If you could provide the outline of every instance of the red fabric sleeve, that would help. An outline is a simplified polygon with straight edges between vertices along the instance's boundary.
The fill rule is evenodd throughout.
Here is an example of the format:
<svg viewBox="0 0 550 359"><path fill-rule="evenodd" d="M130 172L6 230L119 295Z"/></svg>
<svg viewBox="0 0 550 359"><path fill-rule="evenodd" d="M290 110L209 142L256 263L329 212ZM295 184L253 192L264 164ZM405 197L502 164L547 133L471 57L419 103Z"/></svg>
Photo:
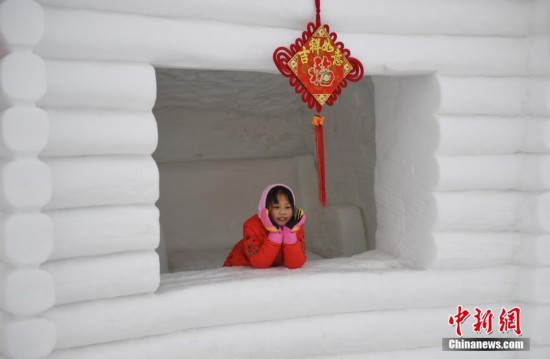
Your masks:
<svg viewBox="0 0 550 359"><path fill-rule="evenodd" d="M267 268L272 265L280 250L281 245L273 242L267 239L268 234L259 219L256 221L249 221L245 222L243 230L243 235L244 253L248 259L252 267L259 268Z"/></svg>
<svg viewBox="0 0 550 359"><path fill-rule="evenodd" d="M306 261L305 246L305 232L303 227L296 233L298 241L296 243L289 245L283 245L284 266L290 269L294 269L302 267Z"/></svg>

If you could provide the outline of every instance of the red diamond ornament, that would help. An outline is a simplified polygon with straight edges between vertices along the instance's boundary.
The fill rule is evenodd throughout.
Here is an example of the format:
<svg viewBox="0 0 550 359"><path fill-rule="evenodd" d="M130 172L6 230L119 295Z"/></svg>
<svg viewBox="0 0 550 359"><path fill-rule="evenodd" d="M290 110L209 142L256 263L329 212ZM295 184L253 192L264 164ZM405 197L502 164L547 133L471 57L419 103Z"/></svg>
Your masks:
<svg viewBox="0 0 550 359"><path fill-rule="evenodd" d="M329 25L321 25L320 16L320 0L316 0L316 25L312 22L307 25L306 31L288 48L280 47L275 50L273 56L275 64L282 75L289 78L289 82L309 108L316 108L317 112L312 122L315 127L319 200L322 205L326 205L325 163L324 156L324 134L323 130L324 118L319 115L324 105L333 105L342 91L347 85L347 81L360 81L363 76L363 67L360 61L350 56L350 51L346 49L342 42L337 42L337 33L330 33Z"/></svg>
<svg viewBox="0 0 550 359"><path fill-rule="evenodd" d="M309 108L315 107L320 112L324 104L333 105L338 96L347 85L347 80L358 81L363 77L363 67L359 60L350 57L350 51L345 48L343 42L336 42L337 38L336 33L330 33L329 26L325 24L315 28L315 23L309 23L306 29L290 48L280 47L276 49L273 56L276 66L285 77L289 77L289 83L307 104Z"/></svg>

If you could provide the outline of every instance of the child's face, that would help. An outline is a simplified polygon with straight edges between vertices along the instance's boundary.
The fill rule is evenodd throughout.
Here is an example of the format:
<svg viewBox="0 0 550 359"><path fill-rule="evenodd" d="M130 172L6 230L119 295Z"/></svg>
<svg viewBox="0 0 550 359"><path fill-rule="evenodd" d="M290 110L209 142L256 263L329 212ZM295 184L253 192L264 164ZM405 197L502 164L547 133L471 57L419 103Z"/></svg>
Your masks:
<svg viewBox="0 0 550 359"><path fill-rule="evenodd" d="M281 193L277 197L278 203L270 205L268 209L270 218L272 222L282 227L288 223L292 216L293 210L291 205L286 195Z"/></svg>

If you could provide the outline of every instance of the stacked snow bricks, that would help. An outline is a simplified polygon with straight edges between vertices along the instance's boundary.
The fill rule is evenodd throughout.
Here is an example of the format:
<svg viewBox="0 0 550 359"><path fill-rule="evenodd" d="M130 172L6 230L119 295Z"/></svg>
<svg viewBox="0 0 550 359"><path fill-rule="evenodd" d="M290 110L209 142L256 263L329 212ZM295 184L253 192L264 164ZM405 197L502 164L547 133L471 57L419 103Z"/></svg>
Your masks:
<svg viewBox="0 0 550 359"><path fill-rule="evenodd" d="M442 358L441 338L456 335L447 320L459 304L471 310L522 307L523 336L531 338L531 350L520 357L549 358L550 338L546 333L550 315L550 94L548 1L465 0L377 0L355 3L353 11L324 0L323 17L363 64L374 85L376 112L376 174L375 191L377 214L376 249L407 265L372 268L360 257L326 263L324 271L305 267L295 272L236 272L229 278L223 270L208 277L169 285L160 281L159 260L155 250L159 243L158 169L151 155L157 146L157 127L152 111L156 96L155 66L275 72L270 55L279 44L295 38L312 18L314 3L237 0L222 6L216 0L158 2L126 0L4 0L0 5L0 93L1 97L0 248L1 355L7 358L194 358L297 357ZM517 358L517 352L480 353L470 357ZM269 305L267 298L274 298L285 306Z"/></svg>

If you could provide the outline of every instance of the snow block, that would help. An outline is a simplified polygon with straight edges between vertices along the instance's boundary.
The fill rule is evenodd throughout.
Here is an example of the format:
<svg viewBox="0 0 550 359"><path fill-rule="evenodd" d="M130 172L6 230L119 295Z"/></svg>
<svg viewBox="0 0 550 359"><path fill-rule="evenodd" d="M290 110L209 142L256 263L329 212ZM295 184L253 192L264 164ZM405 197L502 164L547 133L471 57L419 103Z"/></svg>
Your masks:
<svg viewBox="0 0 550 359"><path fill-rule="evenodd" d="M154 104L156 96L156 81L154 69L151 65L130 63L86 62L82 61L74 62L47 60L45 67L47 74L48 87L44 97L39 102L40 107L68 107L125 110L150 111Z"/></svg>
<svg viewBox="0 0 550 359"><path fill-rule="evenodd" d="M15 315L33 315L44 311L48 309L54 304L55 298L54 284L52 276L48 273L42 270L36 269L21 269L4 266L0 277L0 286L1 290L0 305L2 309Z"/></svg>
<svg viewBox="0 0 550 359"><path fill-rule="evenodd" d="M338 39L342 38L347 48L352 49L352 55L362 61L367 74L390 74L403 75L436 72L445 75L474 76L490 75L497 76L514 76L523 75L526 71L526 65L528 60L520 40L505 38L426 36L409 36L366 34L344 34L338 33Z"/></svg>
<svg viewBox="0 0 550 359"><path fill-rule="evenodd" d="M528 265L533 265L550 266L550 235L531 235L521 239L521 245L516 254L517 262Z"/></svg>
<svg viewBox="0 0 550 359"><path fill-rule="evenodd" d="M0 115L0 132L1 136L0 147L0 156L5 157L9 155L20 154L30 154L34 155L42 150L48 141L49 129L49 123L48 116L45 111L34 107L10 107Z"/></svg>
<svg viewBox="0 0 550 359"><path fill-rule="evenodd" d="M476 268L496 266L514 263L532 266L550 266L550 235L544 235L502 231L504 232L435 232L433 236L437 246L437 255L432 267L449 269L456 268Z"/></svg>
<svg viewBox="0 0 550 359"><path fill-rule="evenodd" d="M345 354L366 352L393 351L422 347L438 346L441 355L441 338L455 336L453 329L446 320L455 308L443 307L386 311L353 312L318 316L286 318L282 320L236 324L222 327L194 328L169 334L109 343L58 351L54 352L52 358L61 359L75 358L84 359L98 357L137 358L166 357L179 357L178 352L194 358L324 358L330 354L338 358L348 358ZM235 345L236 338L248 338L254 345ZM403 322L415 323L421 330L411 331ZM491 306L496 309L503 304L499 303ZM366 356L358 356L358 358L371 358L370 353ZM381 330L382 326L394 335L387 335L387 330ZM503 336L493 333L494 338Z"/></svg>
<svg viewBox="0 0 550 359"><path fill-rule="evenodd" d="M535 152L546 153L550 152L550 118L540 118L538 119L534 119L527 121L527 126L524 144L523 148L525 152Z"/></svg>
<svg viewBox="0 0 550 359"><path fill-rule="evenodd" d="M359 253L365 252L367 249L363 222L359 208L353 206L336 205L327 207L327 216L330 222L329 226L331 233L332 242L341 248L335 248L333 256L348 256Z"/></svg>
<svg viewBox="0 0 550 359"><path fill-rule="evenodd" d="M550 73L550 35L548 35L548 30L546 30L546 34L532 35L525 40L527 44L529 53L529 69L531 74L541 76L548 76ZM550 9L537 15L541 16L550 11ZM538 1L538 3L542 3L542 1Z"/></svg>
<svg viewBox="0 0 550 359"><path fill-rule="evenodd" d="M0 61L0 105L5 108L11 105L32 105L46 93L47 84L46 83L46 74L44 61L38 56L30 52L18 52L11 53L4 57Z"/></svg>
<svg viewBox="0 0 550 359"><path fill-rule="evenodd" d="M423 0L413 3L401 0L375 0L368 3L368 11L360 11L365 3L360 0L349 1L346 7L339 6L338 2L328 0L322 3L322 19L340 32L365 33L430 34L512 36L521 36L529 32L531 24L528 20L531 10L530 4L519 2L502 2L498 0L474 1L447 0L443 2L435 0ZM283 27L301 31L307 18L313 20L314 8L311 3L297 3L290 0L261 4L253 0L235 1L229 6L222 6L215 0L206 0L196 4L172 0L156 4L141 1L137 7L133 1L115 1L82 0L70 3L70 8L103 10L114 12L172 18L186 18L198 20L210 20L258 26ZM57 7L64 7L68 4L63 0L41 0L41 3ZM541 15L546 13L542 9L539 21L543 24L547 19ZM351 8L359 11L345 11Z"/></svg>
<svg viewBox="0 0 550 359"><path fill-rule="evenodd" d="M281 268L273 268L261 271L252 271L248 268L225 268L196 272L183 272L166 278L155 295L133 296L59 306L54 307L43 315L55 323L58 330L57 349L68 348L140 337L170 333L183 330L234 324L258 322L328 314L329 318L341 312L366 312L379 310L397 315L392 309L444 307L456 308L457 303L493 303L510 296L515 284L510 278L514 278L517 272L514 266L468 270L438 271L422 271L402 269L372 270L361 268L369 262L344 258L309 263L297 272ZM279 302L294 303L290 306L266 306L265 298L276 297ZM452 329L446 322L447 314L440 322ZM299 288L299 290L281 290L281 288ZM440 330L436 337L441 338L444 332ZM386 331L379 331L389 338Z"/></svg>
<svg viewBox="0 0 550 359"><path fill-rule="evenodd" d="M496 266L509 264L514 261L515 254L520 246L520 241L527 236L516 232L434 232L433 237L437 247L436 256L432 268L450 269L457 268L478 268Z"/></svg>
<svg viewBox="0 0 550 359"><path fill-rule="evenodd" d="M441 114L452 114L463 115L467 114L476 115L503 115L508 116L521 115L525 113L525 107L524 103L527 97L527 89L528 81L526 78L514 77L509 78L487 77L458 77L440 76L438 79L441 90L441 102L439 112Z"/></svg>
<svg viewBox="0 0 550 359"><path fill-rule="evenodd" d="M520 268L517 282L516 295L517 299L529 303L546 304L546 305L550 304L550 267L533 267L525 266L527 267Z"/></svg>
<svg viewBox="0 0 550 359"><path fill-rule="evenodd" d="M53 193L52 198L45 208L50 209L58 209L79 207L113 205L138 204L150 204L157 201L159 194L159 179L157 166L154 160L149 156L98 156L92 157L46 159L45 163L51 168Z"/></svg>
<svg viewBox="0 0 550 359"><path fill-rule="evenodd" d="M529 145L532 142L541 137L539 131L534 131L528 136L524 135L525 127L534 122L538 125L543 125L546 121L529 121L524 118L514 117L508 117L469 115L464 116L450 115L437 115L439 130L439 146L437 150L437 155L465 155L498 154L510 154L519 152L523 150L525 145ZM536 152L539 147L535 145L530 152ZM539 126L533 125L539 130ZM496 127L500 131L494 131Z"/></svg>
<svg viewBox="0 0 550 359"><path fill-rule="evenodd" d="M162 67L198 68L275 72L271 57L265 54L272 54L274 49L282 45L278 39L288 39L292 41L300 35L306 22L303 18L294 31L280 24L256 26L252 32L247 25L225 21L213 22L205 19L188 21L189 14L185 14L185 19L169 19L153 16L138 16L114 12L71 10L56 8L46 8L46 29L44 39L36 48L37 53L45 57L79 60L94 60L120 62L146 62ZM436 72L458 74L495 75L521 75L527 71L528 58L521 38L505 38L490 36L447 36L381 35L378 30L372 33L350 32L331 27L338 32L338 36L352 51L353 56L362 60L367 74L395 74ZM218 42L218 35L224 33L224 42ZM216 43L216 46L204 47L203 43ZM261 19L265 19L267 12L263 9ZM220 53L226 53L232 56L220 57ZM200 38L187 34L201 34ZM309 21L315 21L312 15Z"/></svg>
<svg viewBox="0 0 550 359"><path fill-rule="evenodd" d="M532 344L542 346L550 346L550 337L546 334L547 330L548 321L550 321L550 305L532 305L526 308L528 317L525 319L527 323L532 323L529 328L532 333L535 333L532 337Z"/></svg>
<svg viewBox="0 0 550 359"><path fill-rule="evenodd" d="M550 156L524 155L516 155L454 156L441 156L437 157L439 168L439 182L436 190L446 191L465 190L506 190L541 191L550 188Z"/></svg>
<svg viewBox="0 0 550 359"><path fill-rule="evenodd" d="M459 192L436 192L435 197L437 205L438 218L434 230L439 231L504 231L509 230L531 232L550 232L548 220L550 213L550 193L534 195L517 192L477 191L461 191Z"/></svg>
<svg viewBox="0 0 550 359"><path fill-rule="evenodd" d="M373 81L375 89L376 132L375 136L376 148L376 158L374 188L374 195L376 203L377 219L376 247L398 257L411 261L420 266L428 265L435 255L435 245L431 236L432 230L437 219L437 211L436 202L433 194L438 182L438 166L434 154L438 145L438 137L436 113L439 106L439 89L437 79L431 76L399 77L387 78L378 75Z"/></svg>
<svg viewBox="0 0 550 359"><path fill-rule="evenodd" d="M35 214L4 214L0 216L0 232L3 236L0 240L0 255L3 260L13 265L24 265L39 264L46 261L52 252L54 241L52 223L51 219L43 214L37 213Z"/></svg>
<svg viewBox="0 0 550 359"><path fill-rule="evenodd" d="M513 154L518 152L533 153L545 153L550 152L550 122L548 118L540 117L512 117L468 115L464 116L448 115L438 115L440 142L436 154L445 155ZM496 127L500 131L494 131Z"/></svg>
<svg viewBox="0 0 550 359"><path fill-rule="evenodd" d="M46 164L36 159L20 159L8 162L5 162L0 165L1 171L0 184L0 188L2 192L0 198L0 208L31 209L42 207L50 200L52 191L50 170Z"/></svg>
<svg viewBox="0 0 550 359"><path fill-rule="evenodd" d="M86 256L91 256L149 249L155 249L159 243L159 209L153 205L137 206L123 206L91 207L78 209L45 211L53 223L55 243L50 259L57 259Z"/></svg>
<svg viewBox="0 0 550 359"><path fill-rule="evenodd" d="M42 157L90 156L99 155L149 155L155 151L158 139L156 122L152 112L98 111L84 111L47 109L50 122L50 136L46 147L41 153Z"/></svg>
<svg viewBox="0 0 550 359"><path fill-rule="evenodd" d="M36 1L26 0L5 0L0 6L0 38L12 49L20 47L31 47L37 44L43 36L44 28L44 10Z"/></svg>
<svg viewBox="0 0 550 359"><path fill-rule="evenodd" d="M67 359L71 358L88 359L103 357L114 357L122 359L150 358L154 357L165 358L183 357L202 358L322 358L326 355L340 355L354 352L392 350L440 345L442 337L452 329L445 320L450 314L450 310L445 308L378 311L339 314L323 316L299 317L291 319L243 324L219 327L191 329L165 335L150 337L73 349L53 353L52 359ZM423 330L411 331L403 322L413 323ZM252 345L239 345L234 342L246 338ZM393 334L387 336L388 331ZM382 324L385 330L381 330Z"/></svg>
<svg viewBox="0 0 550 359"><path fill-rule="evenodd" d="M60 260L48 262L41 267L51 274L55 282L55 305L105 298L110 298L134 294L154 292L158 287L160 279L159 263L158 254L153 250L149 250L102 256Z"/></svg>
<svg viewBox="0 0 550 359"><path fill-rule="evenodd" d="M518 207L518 221L517 228L522 231L541 233L550 233L550 221L548 220L550 217L550 192L546 192L541 194L531 195L526 196L521 202Z"/></svg>
<svg viewBox="0 0 550 359"><path fill-rule="evenodd" d="M546 116L550 115L550 81L544 78L531 78L528 84L528 95L526 99L527 103L527 109L529 114L542 116Z"/></svg>
<svg viewBox="0 0 550 359"><path fill-rule="evenodd" d="M55 324L46 319L37 317L33 318L17 319L9 318L7 314L1 313L0 318L4 325L0 344L1 352L12 358L38 358L47 357L52 351L56 342L56 329Z"/></svg>

